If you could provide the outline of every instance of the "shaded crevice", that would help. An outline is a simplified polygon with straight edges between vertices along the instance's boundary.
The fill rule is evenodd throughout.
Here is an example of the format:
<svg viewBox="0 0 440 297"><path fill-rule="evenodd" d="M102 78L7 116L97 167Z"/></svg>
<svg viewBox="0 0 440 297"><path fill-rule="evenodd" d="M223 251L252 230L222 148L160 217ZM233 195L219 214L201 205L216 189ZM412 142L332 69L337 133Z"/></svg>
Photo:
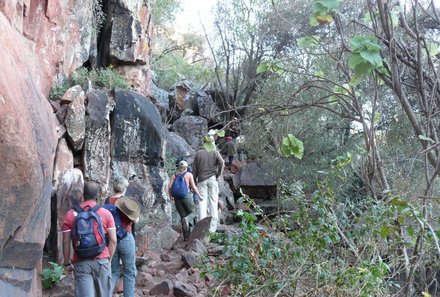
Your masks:
<svg viewBox="0 0 440 297"><path fill-rule="evenodd" d="M104 20L101 28L98 34L97 41L97 52L98 50L97 59L97 68L104 68L109 66L111 61L110 60L110 48L112 29L112 22L115 5L113 1L103 1L102 6L102 10L105 15L105 19Z"/></svg>
<svg viewBox="0 0 440 297"><path fill-rule="evenodd" d="M56 193L53 193L51 197L50 210L51 211L50 230L45 242L43 251L45 258L47 258L51 261L55 260L57 256L57 242L58 238L57 231L57 218L58 220L57 211L57 197Z"/></svg>

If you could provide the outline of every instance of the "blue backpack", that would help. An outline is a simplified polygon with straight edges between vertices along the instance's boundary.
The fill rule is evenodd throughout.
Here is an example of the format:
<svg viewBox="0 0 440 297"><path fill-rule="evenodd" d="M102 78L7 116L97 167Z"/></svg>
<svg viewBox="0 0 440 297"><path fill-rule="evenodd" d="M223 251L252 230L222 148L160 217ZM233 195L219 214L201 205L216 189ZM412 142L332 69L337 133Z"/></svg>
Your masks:
<svg viewBox="0 0 440 297"><path fill-rule="evenodd" d="M103 207L111 212L113 216L115 222L116 228L117 241L119 242L119 241L127 236L127 232L123 227L119 209L115 206L116 205L106 203L106 204L103 205Z"/></svg>
<svg viewBox="0 0 440 297"><path fill-rule="evenodd" d="M71 235L73 247L77 254L81 258L94 258L103 252L106 246L106 241L105 234L102 222L97 212L100 207L100 204L90 208L88 207L84 209L77 205L72 208L78 213L74 221Z"/></svg>
<svg viewBox="0 0 440 297"><path fill-rule="evenodd" d="M181 199L185 198L188 194L188 187L184 177L187 172L186 170L183 174L176 174L171 189L171 196L175 198L176 199Z"/></svg>

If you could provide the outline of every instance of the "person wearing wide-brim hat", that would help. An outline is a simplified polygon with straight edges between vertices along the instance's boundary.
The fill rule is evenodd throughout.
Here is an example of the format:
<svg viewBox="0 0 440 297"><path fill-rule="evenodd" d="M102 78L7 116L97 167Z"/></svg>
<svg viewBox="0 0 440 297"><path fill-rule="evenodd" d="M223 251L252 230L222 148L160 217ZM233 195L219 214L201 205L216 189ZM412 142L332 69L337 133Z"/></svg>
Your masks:
<svg viewBox="0 0 440 297"><path fill-rule="evenodd" d="M138 202L137 202L133 199L129 197L123 197L120 199L116 200L115 204L118 209L133 222L137 222L139 220L140 214L140 207Z"/></svg>
<svg viewBox="0 0 440 297"><path fill-rule="evenodd" d="M111 264L112 272L112 293L121 274L120 262L122 261L123 269L122 273L123 279L123 283L124 297L134 297L135 282L137 271L135 263L136 259L136 251L134 235L132 233L133 223L137 223L139 220L141 209L140 204L132 198L127 196L123 196L117 199L114 203L118 210L121 218L122 226L127 232L127 235L118 241L116 248Z"/></svg>

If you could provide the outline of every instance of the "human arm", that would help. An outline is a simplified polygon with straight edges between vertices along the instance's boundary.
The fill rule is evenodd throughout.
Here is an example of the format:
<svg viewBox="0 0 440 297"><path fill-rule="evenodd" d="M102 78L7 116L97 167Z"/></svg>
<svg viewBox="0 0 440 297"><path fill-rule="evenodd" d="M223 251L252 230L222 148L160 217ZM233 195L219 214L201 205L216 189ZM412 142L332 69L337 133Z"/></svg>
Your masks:
<svg viewBox="0 0 440 297"><path fill-rule="evenodd" d="M223 175L224 167L224 161L222 157L218 151L216 151L215 154L216 154L217 166L217 174L216 176L217 180L221 176Z"/></svg>
<svg viewBox="0 0 440 297"><path fill-rule="evenodd" d="M61 228L62 234L63 262L68 272L72 272L73 271L73 267L71 263L71 231L74 218L72 211L68 211L64 217L63 219L63 223Z"/></svg>
<svg viewBox="0 0 440 297"><path fill-rule="evenodd" d="M107 229L108 247L110 255L110 260L111 260L114 254L116 248L117 242L116 232L116 228L111 228L113 229Z"/></svg>
<svg viewBox="0 0 440 297"><path fill-rule="evenodd" d="M194 193L195 193L199 196L199 200L203 201L203 197L201 196L195 183L193 175L191 174L189 177L189 183L190 187Z"/></svg>
<svg viewBox="0 0 440 297"><path fill-rule="evenodd" d="M69 272L73 271L73 267L71 263L70 255L71 253L70 249L71 243L71 232L70 230L68 231L62 232L63 236L63 253L64 265L67 269Z"/></svg>
<svg viewBox="0 0 440 297"><path fill-rule="evenodd" d="M171 201L173 201L174 198L172 196L171 190L173 183L175 179L175 175L172 175L170 179L170 180L168 188L168 193Z"/></svg>
<svg viewBox="0 0 440 297"><path fill-rule="evenodd" d="M199 155L197 151L196 153L193 160L192 169L193 178L196 183L197 181L197 180L199 172L199 159L198 161Z"/></svg>

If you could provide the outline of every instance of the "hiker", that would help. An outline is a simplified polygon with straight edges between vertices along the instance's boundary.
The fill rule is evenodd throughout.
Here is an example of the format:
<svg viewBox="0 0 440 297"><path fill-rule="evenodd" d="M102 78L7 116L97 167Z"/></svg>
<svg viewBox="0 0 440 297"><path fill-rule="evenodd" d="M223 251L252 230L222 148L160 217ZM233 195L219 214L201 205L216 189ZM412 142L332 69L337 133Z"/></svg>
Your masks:
<svg viewBox="0 0 440 297"><path fill-rule="evenodd" d="M114 205L117 199L118 199L124 195L127 189L129 184L128 180L124 177L121 177L117 178L113 186L114 191L115 193L104 202L107 203L112 204Z"/></svg>
<svg viewBox="0 0 440 297"><path fill-rule="evenodd" d="M93 182L86 182L84 186L83 202L69 210L64 217L62 228L63 240L63 249L64 265L68 272L74 272L75 288L75 296L88 297L100 296L103 297L112 297L111 284L111 271L110 262L116 247L116 229L113 217L111 213L97 204L97 199L99 194L100 188L98 184ZM87 236L79 237L78 233L85 230L93 231ZM72 259L70 258L71 254L71 242L74 249ZM105 237L108 238L107 246ZM92 226L88 230L87 226ZM91 249L95 253L90 253Z"/></svg>
<svg viewBox="0 0 440 297"><path fill-rule="evenodd" d="M228 156L228 165L227 165L229 169L231 168L234 157L236 154L236 149L235 145L231 136L226 137L227 141L223 147L221 152Z"/></svg>
<svg viewBox="0 0 440 297"><path fill-rule="evenodd" d="M208 216L208 209L211 217L211 221L209 230L211 233L215 233L217 229L217 225L219 221L218 210L218 206L219 188L217 179L222 176L224 168L224 161L222 157L215 147L215 141L212 135L205 135L203 139L204 146L196 152L194 159L192 168L194 177L202 197L204 198L199 204L199 208L198 219L201 220Z"/></svg>
<svg viewBox="0 0 440 297"><path fill-rule="evenodd" d="M120 265L122 261L123 292L123 297L134 297L135 283L135 279L137 274L136 261L136 250L133 225L139 221L140 213L140 204L132 198L127 196L123 196L110 202L116 206L117 210L115 221L118 222L123 230L117 230L117 244L115 252L111 262L112 276L112 282L111 291L113 292L121 275L121 267Z"/></svg>
<svg viewBox="0 0 440 297"><path fill-rule="evenodd" d="M182 159L178 164L177 172L171 177L169 189L169 194L172 200L174 200L177 212L178 212L181 218L182 231L183 235L184 241L187 241L194 225L195 225L196 214L194 212L194 208L193 193L196 193L199 197L198 196L199 201L203 201L202 195L200 195L199 191L194 181L194 178L192 173L188 171L188 163Z"/></svg>

